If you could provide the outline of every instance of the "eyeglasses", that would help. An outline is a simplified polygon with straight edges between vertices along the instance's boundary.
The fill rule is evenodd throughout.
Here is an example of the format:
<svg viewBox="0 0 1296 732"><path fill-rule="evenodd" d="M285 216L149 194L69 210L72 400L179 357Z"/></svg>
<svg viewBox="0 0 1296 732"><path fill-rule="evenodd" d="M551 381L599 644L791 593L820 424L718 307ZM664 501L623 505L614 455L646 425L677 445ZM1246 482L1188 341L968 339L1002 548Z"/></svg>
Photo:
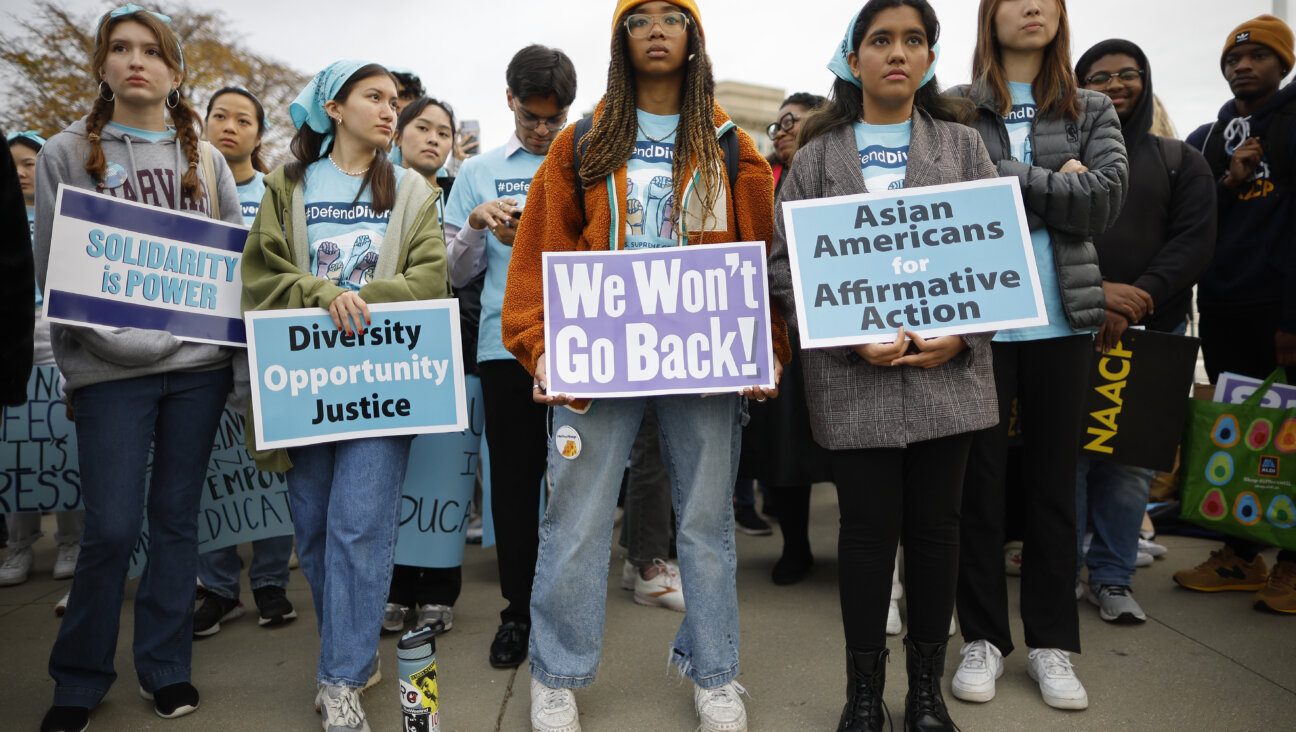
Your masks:
<svg viewBox="0 0 1296 732"><path fill-rule="evenodd" d="M659 24L665 36L677 36L685 32L688 20L687 16L680 11L660 14L632 14L627 17L624 22L628 35L632 38L640 39L649 37L654 26Z"/></svg>
<svg viewBox="0 0 1296 732"><path fill-rule="evenodd" d="M775 140L780 132L787 133L791 133L794 128L801 117L791 112L786 113L775 122L768 125L765 132L771 141Z"/></svg>
<svg viewBox="0 0 1296 732"><path fill-rule="evenodd" d="M1114 77L1125 83L1135 82L1144 76L1144 71L1131 68L1125 68L1115 74L1104 72L1097 72L1087 77L1084 81L1086 85L1108 85Z"/></svg>
<svg viewBox="0 0 1296 732"><path fill-rule="evenodd" d="M563 114L548 118L542 118L531 114L522 109L521 105L515 103L514 107L515 119L525 129L534 131L543 125L547 131L555 131L560 130L565 126L568 112L564 110Z"/></svg>

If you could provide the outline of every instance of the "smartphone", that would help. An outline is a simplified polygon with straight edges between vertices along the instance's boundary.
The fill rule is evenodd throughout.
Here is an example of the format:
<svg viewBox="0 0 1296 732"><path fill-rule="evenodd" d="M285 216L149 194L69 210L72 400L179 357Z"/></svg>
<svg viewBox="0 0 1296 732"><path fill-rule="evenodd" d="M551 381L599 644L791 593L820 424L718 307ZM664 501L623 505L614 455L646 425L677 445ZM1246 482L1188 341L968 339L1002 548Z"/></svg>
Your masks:
<svg viewBox="0 0 1296 732"><path fill-rule="evenodd" d="M522 214L522 208L514 208L511 213L511 217L516 221L520 221Z"/></svg>
<svg viewBox="0 0 1296 732"><path fill-rule="evenodd" d="M459 140L461 150L465 157L470 157L476 154L480 151L480 121L475 120L463 120L460 126Z"/></svg>

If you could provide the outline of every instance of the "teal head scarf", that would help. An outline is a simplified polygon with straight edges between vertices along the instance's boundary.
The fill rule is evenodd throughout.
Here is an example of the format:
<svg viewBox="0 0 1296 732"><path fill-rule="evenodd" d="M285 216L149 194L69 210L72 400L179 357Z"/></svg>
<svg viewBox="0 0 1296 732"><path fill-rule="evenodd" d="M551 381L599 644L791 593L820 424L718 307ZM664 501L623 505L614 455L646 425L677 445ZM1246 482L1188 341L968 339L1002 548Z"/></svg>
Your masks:
<svg viewBox="0 0 1296 732"><path fill-rule="evenodd" d="M827 66L834 75L862 89L862 82L852 74L848 60L848 56L856 50L853 46L853 32L862 12L861 8L852 18L846 29L845 35L835 51ZM934 78L936 66L940 56L940 44L936 43L931 47L934 57L918 88L922 88Z"/></svg>
<svg viewBox="0 0 1296 732"><path fill-rule="evenodd" d="M34 130L29 130L19 133L12 133L7 136L7 143L12 144L19 139L26 139L32 141L39 147L43 147L47 141Z"/></svg>
<svg viewBox="0 0 1296 732"><path fill-rule="evenodd" d="M340 60L331 64L317 74L290 104L289 113L295 128L301 129L304 125L324 136L319 152L322 157L334 139L333 122L326 111L325 104L335 98L341 88L352 75L371 62L352 60Z"/></svg>

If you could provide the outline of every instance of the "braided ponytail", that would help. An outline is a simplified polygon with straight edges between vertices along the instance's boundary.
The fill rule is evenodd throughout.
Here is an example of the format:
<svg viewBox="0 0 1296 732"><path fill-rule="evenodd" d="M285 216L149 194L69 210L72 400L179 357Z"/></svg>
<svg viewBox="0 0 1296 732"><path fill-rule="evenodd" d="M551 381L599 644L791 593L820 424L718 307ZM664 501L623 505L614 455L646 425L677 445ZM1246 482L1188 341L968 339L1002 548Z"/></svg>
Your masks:
<svg viewBox="0 0 1296 732"><path fill-rule="evenodd" d="M101 181L106 177L107 169L107 161L100 142L100 134L105 126L110 120L113 114L114 102L106 100L101 96L96 96L94 103L86 119L87 140L86 145L87 151L84 168L93 180Z"/></svg>
<svg viewBox="0 0 1296 732"><path fill-rule="evenodd" d="M637 134L638 123L634 74L630 67L625 33L617 32L614 36L602 113L582 142L581 184L586 188L596 185L626 164L633 152Z"/></svg>
<svg viewBox="0 0 1296 732"><path fill-rule="evenodd" d="M680 213L685 202L678 198L685 189L692 171L696 170L700 178L699 192L703 218L700 229L704 231L712 216L712 209L722 190L721 170L724 164L720 146L716 138L715 117L714 82L711 65L697 22L689 22L688 29L691 60L687 62L683 100L676 140L675 156L672 162L672 175L677 193L675 210ZM677 214L675 227L677 234L686 234L683 221Z"/></svg>
<svg viewBox="0 0 1296 732"><path fill-rule="evenodd" d="M198 133L199 123L197 115L182 92L177 88L176 93L179 99L175 107L171 108L170 113L177 141L180 145L188 166L181 179L182 190L196 202L201 198L203 193L200 181L199 137ZM212 192L207 192L209 202ZM210 212L218 217L220 212Z"/></svg>

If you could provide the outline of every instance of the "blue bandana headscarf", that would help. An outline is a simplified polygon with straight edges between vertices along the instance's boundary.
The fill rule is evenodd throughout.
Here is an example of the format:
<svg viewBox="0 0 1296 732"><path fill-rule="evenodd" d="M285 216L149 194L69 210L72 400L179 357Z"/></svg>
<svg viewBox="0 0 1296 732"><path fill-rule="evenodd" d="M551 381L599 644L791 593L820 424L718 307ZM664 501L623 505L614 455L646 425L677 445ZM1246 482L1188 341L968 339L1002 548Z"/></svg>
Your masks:
<svg viewBox="0 0 1296 732"><path fill-rule="evenodd" d="M845 35L826 67L836 76L862 89L862 82L852 74L848 59L849 54L857 50L852 45L853 32L862 12L862 8L852 18L846 29ZM940 56L940 44L937 43L930 47L935 57L919 85L920 89L934 78L936 66Z"/></svg>
<svg viewBox="0 0 1296 732"><path fill-rule="evenodd" d="M11 144L16 140L20 138L31 140L41 147L45 146L46 140L42 137L34 130L29 130L19 133L12 133L7 136L7 143Z"/></svg>
<svg viewBox="0 0 1296 732"><path fill-rule="evenodd" d="M164 14L149 10L133 3L131 3L115 9L104 14L99 20L97 27L102 28L105 21L110 18L121 18L143 12L151 15L165 24L170 25L171 21L170 17ZM180 71L185 72L185 65L183 53L177 40L176 50L180 61Z"/></svg>
<svg viewBox="0 0 1296 732"><path fill-rule="evenodd" d="M371 62L352 60L341 60L333 63L318 73L299 94L290 105L289 112L294 126L299 130L304 125L325 136L320 148L321 157L334 139L333 122L326 111L325 104L334 99L341 88L352 75Z"/></svg>

